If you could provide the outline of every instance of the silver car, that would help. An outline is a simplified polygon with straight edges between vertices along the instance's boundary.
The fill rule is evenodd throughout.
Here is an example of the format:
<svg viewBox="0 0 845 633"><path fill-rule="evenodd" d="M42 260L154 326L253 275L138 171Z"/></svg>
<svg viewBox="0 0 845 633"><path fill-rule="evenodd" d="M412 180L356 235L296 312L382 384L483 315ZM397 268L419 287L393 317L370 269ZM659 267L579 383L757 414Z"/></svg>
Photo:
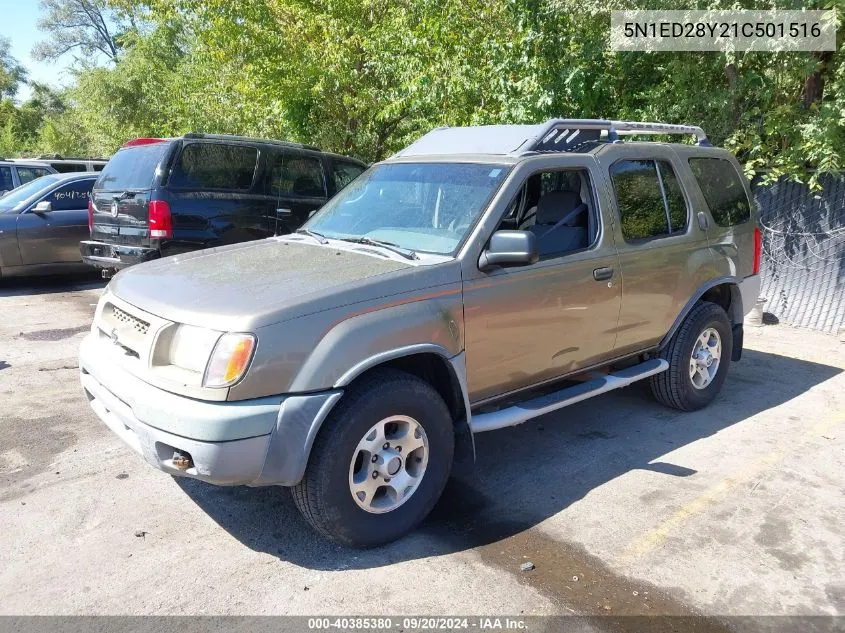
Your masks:
<svg viewBox="0 0 845 633"><path fill-rule="evenodd" d="M348 546L374 546L412 531L434 506L456 461L473 460L473 434L510 426L640 380L648 380L658 401L681 410L695 410L713 401L742 348L742 320L759 292L760 233L748 186L733 155L711 146L699 127L593 120L555 120L544 124L438 129L358 177L294 234L156 260L121 272L108 285L80 351L81 381L94 412L120 437L151 464L165 472L223 485L289 485L304 516L318 531ZM696 145L616 140L633 133L693 135Z"/></svg>

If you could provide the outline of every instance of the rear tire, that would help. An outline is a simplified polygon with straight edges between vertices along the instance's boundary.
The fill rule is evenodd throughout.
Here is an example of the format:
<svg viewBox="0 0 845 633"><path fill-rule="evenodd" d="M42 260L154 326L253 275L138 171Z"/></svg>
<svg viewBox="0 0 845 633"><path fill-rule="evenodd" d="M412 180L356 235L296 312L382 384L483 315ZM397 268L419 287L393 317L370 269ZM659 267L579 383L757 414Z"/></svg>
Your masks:
<svg viewBox="0 0 845 633"><path fill-rule="evenodd" d="M407 373L391 369L377 369L352 384L324 423L314 443L304 477L292 490L294 502L306 520L317 530L331 539L347 546L363 548L381 545L397 539L411 531L428 515L441 495L451 471L454 448L454 427L448 408L441 397L431 385Z"/></svg>
<svg viewBox="0 0 845 633"><path fill-rule="evenodd" d="M726 313L719 305L708 302L701 302L692 309L660 356L669 362L669 369L650 378L650 384L653 395L661 404L684 411L694 411L707 406L718 394L726 377L731 357L733 341L731 324Z"/></svg>

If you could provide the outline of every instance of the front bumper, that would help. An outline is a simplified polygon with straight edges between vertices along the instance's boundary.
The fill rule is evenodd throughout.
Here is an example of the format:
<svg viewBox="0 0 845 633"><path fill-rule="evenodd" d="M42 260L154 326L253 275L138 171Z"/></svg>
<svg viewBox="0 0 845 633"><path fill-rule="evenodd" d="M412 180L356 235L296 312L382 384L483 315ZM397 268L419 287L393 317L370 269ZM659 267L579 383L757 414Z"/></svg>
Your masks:
<svg viewBox="0 0 845 633"><path fill-rule="evenodd" d="M120 245L88 240L79 242L82 259L85 263L98 268L118 269L159 258L161 253L155 248Z"/></svg>
<svg viewBox="0 0 845 633"><path fill-rule="evenodd" d="M343 392L330 391L307 395L277 396L246 401L210 402L184 397L150 385L115 363L93 335L87 335L80 349L80 368L82 385L93 411L120 438L151 465L170 474L190 477L220 485L296 485L303 475L314 439L323 420ZM188 454L192 460L186 471L173 464L174 453Z"/></svg>

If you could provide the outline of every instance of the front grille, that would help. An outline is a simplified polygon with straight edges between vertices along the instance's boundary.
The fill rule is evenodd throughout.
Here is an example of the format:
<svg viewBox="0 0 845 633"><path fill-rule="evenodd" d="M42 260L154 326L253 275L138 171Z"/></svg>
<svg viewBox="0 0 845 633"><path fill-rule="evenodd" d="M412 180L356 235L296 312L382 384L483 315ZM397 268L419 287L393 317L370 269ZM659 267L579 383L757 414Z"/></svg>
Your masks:
<svg viewBox="0 0 845 633"><path fill-rule="evenodd" d="M141 335L145 337L151 324L122 310L116 306L112 306L112 313L116 321L122 324L129 326Z"/></svg>

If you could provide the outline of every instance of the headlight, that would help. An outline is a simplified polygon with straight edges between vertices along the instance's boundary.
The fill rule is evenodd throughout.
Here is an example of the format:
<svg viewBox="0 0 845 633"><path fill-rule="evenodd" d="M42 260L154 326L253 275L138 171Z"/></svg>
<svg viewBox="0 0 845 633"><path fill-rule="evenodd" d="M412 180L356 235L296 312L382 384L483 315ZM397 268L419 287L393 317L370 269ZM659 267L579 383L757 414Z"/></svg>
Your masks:
<svg viewBox="0 0 845 633"><path fill-rule="evenodd" d="M217 341L220 336L219 332L204 328L185 325L179 325L173 334L169 346L169 364L202 374L206 368L207 362Z"/></svg>
<svg viewBox="0 0 845 633"><path fill-rule="evenodd" d="M250 334L226 333L219 338L206 368L202 386L211 387L224 387L236 383L243 375L248 367L256 345L255 337Z"/></svg>

